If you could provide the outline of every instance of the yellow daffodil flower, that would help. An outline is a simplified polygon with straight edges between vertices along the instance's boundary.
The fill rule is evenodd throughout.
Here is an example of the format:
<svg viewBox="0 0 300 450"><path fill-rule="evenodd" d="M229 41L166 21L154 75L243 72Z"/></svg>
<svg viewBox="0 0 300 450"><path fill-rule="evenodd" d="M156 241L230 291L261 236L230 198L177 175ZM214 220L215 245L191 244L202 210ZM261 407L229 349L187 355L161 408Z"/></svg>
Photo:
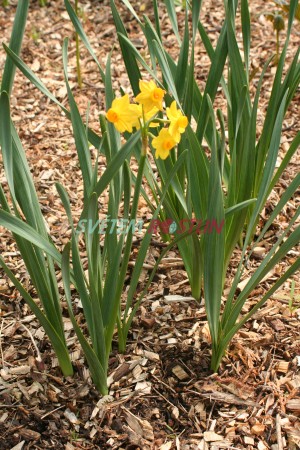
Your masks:
<svg viewBox="0 0 300 450"><path fill-rule="evenodd" d="M157 86L152 80L148 82L149 81L144 81L140 80L139 83L140 92L135 99L139 104L143 105L145 113L147 113L155 107L160 111L164 108L162 104L165 91Z"/></svg>
<svg viewBox="0 0 300 450"><path fill-rule="evenodd" d="M188 121L187 117L183 115L181 111L177 109L177 106L175 101L173 101L170 107L166 108L166 112L167 116L170 121L169 132L173 137L175 140L178 144L181 138L181 134L184 133L185 129L188 125Z"/></svg>
<svg viewBox="0 0 300 450"><path fill-rule="evenodd" d="M111 108L107 111L106 116L107 120L114 124L117 130L122 133L122 132L127 131L131 133L133 128L138 121L139 117L141 117L141 109L138 105L130 104L128 94L126 94L119 98L114 99L112 103Z"/></svg>
<svg viewBox="0 0 300 450"><path fill-rule="evenodd" d="M159 133L158 137L153 138L152 143L153 148L156 150L155 157L157 158L166 159L169 155L170 150L176 145L176 142L172 135L169 132L167 128L162 128Z"/></svg>

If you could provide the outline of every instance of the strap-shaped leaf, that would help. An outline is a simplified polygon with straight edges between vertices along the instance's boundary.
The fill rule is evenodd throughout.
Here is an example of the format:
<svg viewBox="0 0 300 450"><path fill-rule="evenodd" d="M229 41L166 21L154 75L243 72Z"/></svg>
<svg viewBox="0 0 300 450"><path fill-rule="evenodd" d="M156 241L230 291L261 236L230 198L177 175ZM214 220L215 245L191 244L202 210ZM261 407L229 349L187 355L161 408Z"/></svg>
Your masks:
<svg viewBox="0 0 300 450"><path fill-rule="evenodd" d="M70 246L71 245L67 244L63 251L62 264L62 276L64 287L68 308L69 315L72 322L73 327L81 345L85 356L88 362L89 367L94 382L97 388L102 395L106 395L108 391L107 386L107 377L106 373L107 367L103 367L100 362L97 356L84 336L81 329L78 325L75 317L73 312L71 295L70 286Z"/></svg>
<svg viewBox="0 0 300 450"><path fill-rule="evenodd" d="M167 11L172 27L172 28L177 39L179 45L181 44L181 40L178 28L178 24L176 11L175 8L175 4L174 0L164 0L165 6L166 4ZM195 3L200 3L200 1L199 1Z"/></svg>
<svg viewBox="0 0 300 450"><path fill-rule="evenodd" d="M128 36L126 30L119 13L114 0L110 0L110 4L116 28L118 34L120 47L126 68L133 91L134 95L138 95L139 91L139 81L142 77L135 58L133 54L127 51L127 47L124 40L120 36L127 38Z"/></svg>
<svg viewBox="0 0 300 450"><path fill-rule="evenodd" d="M11 194L15 203L16 201L13 177L13 161L12 146L11 125L9 99L7 92L3 91L0 97L0 142L2 150L3 160L6 175Z"/></svg>
<svg viewBox="0 0 300 450"><path fill-rule="evenodd" d="M205 305L212 338L213 347L218 344L219 334L219 321L224 278L225 233L225 229L218 230L208 229L203 237L204 241L204 256L203 260L204 288ZM208 198L207 217L211 224L215 221L217 226L224 224L225 218L223 196L216 143L215 140L212 151L209 174L208 187ZM210 99L208 99L211 120L215 130L215 122L212 105Z"/></svg>
<svg viewBox="0 0 300 450"><path fill-rule="evenodd" d="M45 95L52 101L58 105L66 115L69 119L71 117L69 112L57 99L47 88L44 84L24 62L10 49L4 44L3 45L5 50L14 63L25 76ZM89 128L88 131L88 136L89 140L94 147L98 149L101 144L101 139L93 130Z"/></svg>
<svg viewBox="0 0 300 450"><path fill-rule="evenodd" d="M29 225L18 218L13 216L4 210L0 210L0 225L8 229L12 232L18 235L37 246L47 253L56 261L60 264L61 262L61 255L52 243L48 240L42 236L33 228Z"/></svg>
<svg viewBox="0 0 300 450"><path fill-rule="evenodd" d="M100 63L93 49L92 48L90 43L85 33L76 13L72 7L69 1L70 0L64 0L65 6L68 14L77 33L97 65L102 78L103 83L105 80L105 75Z"/></svg>
<svg viewBox="0 0 300 450"><path fill-rule="evenodd" d="M63 62L65 82L67 88L68 96L70 107L71 119L76 148L79 160L82 173L82 177L84 186L84 193L85 199L90 194L92 174L92 165L90 152L88 142L88 138L86 134L86 130L82 120L76 103L69 85L68 78L68 71L67 67L68 59L67 51L68 47L68 39L65 39L63 46Z"/></svg>
<svg viewBox="0 0 300 450"><path fill-rule="evenodd" d="M247 76L249 73L249 64L250 52L251 30L250 13L249 11L248 0L241 0L241 17L242 27L243 39L244 55L245 65Z"/></svg>
<svg viewBox="0 0 300 450"><path fill-rule="evenodd" d="M28 11L29 4L29 0L23 0L18 2L17 8L14 21L12 32L10 40L9 47L17 56L20 52L22 42L25 29ZM7 59L4 69L2 78L1 87L1 91L6 91L8 94L10 96L15 74L16 67L11 59Z"/></svg>

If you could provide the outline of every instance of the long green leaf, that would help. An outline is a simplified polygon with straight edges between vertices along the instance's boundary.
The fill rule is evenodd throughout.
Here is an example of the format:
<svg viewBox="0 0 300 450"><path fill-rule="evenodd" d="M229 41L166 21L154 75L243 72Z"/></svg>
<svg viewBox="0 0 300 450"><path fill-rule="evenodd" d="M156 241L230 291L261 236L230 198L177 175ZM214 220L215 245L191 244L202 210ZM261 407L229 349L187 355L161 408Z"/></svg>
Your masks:
<svg viewBox="0 0 300 450"><path fill-rule="evenodd" d="M20 53L21 47L22 42L25 29L28 11L29 4L29 0L23 0L18 2L17 8L14 20L13 28L10 40L9 48L17 55ZM10 97L16 69L14 64L12 60L8 59L5 64L1 85L1 91L6 91Z"/></svg>
<svg viewBox="0 0 300 450"><path fill-rule="evenodd" d="M97 356L84 336L81 329L78 325L75 317L73 311L70 287L70 247L68 243L67 246L64 248L62 260L62 275L65 292L68 308L69 313L72 324L83 350L89 366L93 380L97 388L102 395L106 395L108 391L107 386L107 381L106 368L103 368L98 359Z"/></svg>
<svg viewBox="0 0 300 450"><path fill-rule="evenodd" d="M16 202L15 194L13 178L13 160L12 147L11 124L10 116L9 99L8 95L4 90L0 97L0 142L2 149L3 159L5 171L8 183L12 197Z"/></svg>
<svg viewBox="0 0 300 450"><path fill-rule="evenodd" d="M68 39L65 39L63 46L63 58L64 74L68 95L69 102L70 106L71 116L73 131L76 147L81 169L84 186L84 197L87 198L90 193L92 174L92 165L90 152L85 127L83 123L77 106L72 93L68 80L68 71L67 67L68 59L67 51L68 47Z"/></svg>
<svg viewBox="0 0 300 450"><path fill-rule="evenodd" d="M4 44L3 45L5 50L14 63L25 76L45 95L52 101L58 105L66 115L69 119L71 117L70 113L57 99L47 88L44 84L24 62L11 50ZM88 131L88 137L90 142L98 149L101 144L101 139L93 130L89 128Z"/></svg>
<svg viewBox="0 0 300 450"><path fill-rule="evenodd" d="M6 211L0 210L0 225L8 229L12 232L18 235L42 249L44 251L60 264L61 262L61 255L52 243L39 234L36 230L29 225L18 218L13 216Z"/></svg>
<svg viewBox="0 0 300 450"><path fill-rule="evenodd" d="M127 48L123 39L121 38L123 37L127 38L128 36L124 25L122 21L114 0L110 0L110 2L112 13L119 39L119 42L124 61L128 75L130 80L134 95L138 95L139 91L139 81L142 77L138 66L135 58L133 54L127 51Z"/></svg>
<svg viewBox="0 0 300 450"><path fill-rule="evenodd" d="M175 4L174 0L164 0L164 2L166 6L168 14L172 27L172 28L177 39L179 45L181 44L181 40L178 28L178 24L176 11L175 8ZM197 2L195 3L199 3L201 2Z"/></svg>
<svg viewBox="0 0 300 450"><path fill-rule="evenodd" d="M75 11L72 7L69 1L70 0L64 0L65 5L66 9L67 12L77 33L97 65L103 82L105 81L105 75L100 63L99 62L95 53L92 48Z"/></svg>
<svg viewBox="0 0 300 450"><path fill-rule="evenodd" d="M203 261L204 267L203 271L204 279L204 290L205 304L213 345L217 345L219 334L219 322L222 292L223 288L225 244L225 231L224 229L219 232L212 230L208 231L203 237L204 241L204 254ZM223 202L223 196L221 182L220 170L217 153L216 142L215 143L212 152L209 175L208 198L210 201L208 205L208 212L207 216L211 223L215 220L217 225L224 224L225 216ZM208 99L210 110L211 119L215 129L215 124L212 106L210 100Z"/></svg>

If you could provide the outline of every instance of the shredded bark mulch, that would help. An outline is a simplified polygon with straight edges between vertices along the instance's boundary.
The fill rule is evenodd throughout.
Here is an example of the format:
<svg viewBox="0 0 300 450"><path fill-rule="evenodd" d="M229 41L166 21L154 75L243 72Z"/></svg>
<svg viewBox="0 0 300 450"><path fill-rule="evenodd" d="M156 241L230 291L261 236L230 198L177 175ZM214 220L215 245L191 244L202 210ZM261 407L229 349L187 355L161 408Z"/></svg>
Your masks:
<svg viewBox="0 0 300 450"><path fill-rule="evenodd" d="M118 354L116 334L109 366L109 395L102 398L93 386L87 366L67 315L64 324L75 373L74 378L64 379L46 335L24 301L0 271L0 449L7 449L112 449L209 450L226 449L291 450L300 448L300 345L299 329L300 309L299 282L296 276L295 297L291 308L291 279L284 285L234 338L217 375L210 371L210 338L204 306L198 304L192 299L187 277L178 252L174 249L164 260L133 323L125 354ZM38 192L42 209L55 243L60 248L69 240L70 232L64 212L55 189L55 182L60 182L66 187L71 199L75 220L80 215L83 188L70 123L56 106L52 104L17 71L12 98L12 116L26 152ZM74 36L73 29L61 0L56 0L41 8L38 2L31 2L27 26L21 55L24 60L63 104L67 104L67 94L63 77L61 49L64 37L69 36L69 76L80 110L84 114L90 101L90 126L99 132L99 113L104 111L104 91L97 68L81 44L83 88L77 86ZM80 17L92 45L103 66L112 47L112 72L114 89L129 91L129 84L123 64L108 1L81 1ZM263 12L277 10L273 2L253 0L250 4L253 32L251 66L254 72L253 88L267 58L275 51L277 39ZM299 195L290 201L252 257L240 289L262 259L278 231L285 227L299 204ZM18 277L34 295L24 266L10 233L0 227L0 244L1 254ZM216 41L224 17L218 1L203 2L202 17L212 42ZM298 130L300 94L299 90L285 120L280 152L281 160ZM300 157L297 153L271 195L261 218L261 227L266 216L299 169ZM285 267L300 257L298 246L275 271L271 272L251 296L243 309L244 314L254 305ZM8 44L17 3L12 0L9 6L0 8L1 41ZM203 88L210 64L200 41L196 50L196 69L199 85ZM160 5L164 42L172 55L177 58L177 47L164 6ZM143 51L144 40L130 14L119 1L120 9L133 42ZM258 133L262 123L275 70L273 66L267 75L259 111ZM141 280L142 285L161 250L161 241L152 247ZM153 16L152 1L133 1L137 13ZM299 45L300 27L298 21L294 26L289 62ZM239 258L237 249L228 274L228 287ZM83 320L80 304L75 296L78 320ZM141 216L150 218L146 205L141 203ZM4 66L5 52L0 49L0 71ZM7 189L1 161L0 182ZM180 28L184 23L184 15L178 5ZM224 100L220 95L215 104L224 108ZM66 311L61 283L62 307ZM285 35L281 32L281 46ZM99 164L104 170L105 160Z"/></svg>

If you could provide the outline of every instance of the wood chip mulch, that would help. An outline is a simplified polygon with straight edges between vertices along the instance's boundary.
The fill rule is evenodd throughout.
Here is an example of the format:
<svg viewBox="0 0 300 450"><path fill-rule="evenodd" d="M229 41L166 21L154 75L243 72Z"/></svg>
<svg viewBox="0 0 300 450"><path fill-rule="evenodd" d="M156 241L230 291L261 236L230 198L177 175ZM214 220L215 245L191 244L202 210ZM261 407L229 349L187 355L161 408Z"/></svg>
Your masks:
<svg viewBox="0 0 300 450"><path fill-rule="evenodd" d="M74 378L64 379L45 333L24 301L0 271L0 450L57 449L189 450L250 449L292 450L300 448L300 315L299 281L296 276L294 309L289 307L291 282L287 282L246 325L233 340L217 374L212 374L210 367L210 338L204 306L196 304L191 295L186 274L178 254L174 249L164 260L133 323L125 355L117 353L117 339L113 346L109 370L110 394L103 399L94 388L82 353L66 314L64 326L75 372ZM82 191L79 169L70 124L58 108L52 104L17 71L12 100L13 119L27 154L39 195L41 206L55 242L60 246L68 242L69 232L66 218L55 190L55 182L62 182L70 195L75 217L80 214ZM61 50L63 37L70 36L69 71L70 81L82 114L90 101L90 125L99 133L98 115L104 110L102 85L95 64L81 45L84 88L78 89L75 73L75 48L72 27L61 0L55 0L43 8L32 1L21 55L24 60L63 104L67 105L67 95L63 77ZM129 83L122 63L108 1L81 1L81 17L85 30L100 61L105 64L108 52L115 46L112 58L113 87L129 89ZM251 54L252 68L261 70L266 59L275 49L275 37L271 25L262 13L267 9L276 10L273 2L253 0L250 4L254 39ZM22 282L30 289L30 281L10 233L0 227L0 244L1 254ZM299 205L299 195L291 200L274 225L270 233L253 254L245 280L262 258L277 231L283 228ZM287 113L280 151L281 160L298 129L300 92ZM202 15L211 39L215 42L224 16L217 1L204 2ZM298 246L276 270L270 274L250 297L242 312L247 313L285 266L300 257ZM260 223L299 169L300 157L297 153L270 197ZM1 41L8 43L17 2L11 1L8 7L0 7ZM199 41L196 53L196 67L199 83L202 88L209 68L209 62ZM120 9L135 45L143 49L144 41L130 15L120 3ZM160 6L166 46L176 59L176 47L164 6ZM275 67L268 75L259 114L258 131L265 111ZM146 279L154 259L161 250L159 244L151 249L141 282ZM152 17L151 2L134 0L133 4L141 15L145 13ZM293 32L290 59L299 45L300 27L298 22ZM239 256L238 250L233 259L229 275L228 286ZM0 181L6 190L6 183L0 160ZM0 72L5 62L5 53L0 49ZM75 298L78 316L82 315L79 301ZM178 14L182 26L184 16L178 6ZM141 213L147 216L147 207L141 204ZM221 97L215 101L221 107L225 104Z"/></svg>

